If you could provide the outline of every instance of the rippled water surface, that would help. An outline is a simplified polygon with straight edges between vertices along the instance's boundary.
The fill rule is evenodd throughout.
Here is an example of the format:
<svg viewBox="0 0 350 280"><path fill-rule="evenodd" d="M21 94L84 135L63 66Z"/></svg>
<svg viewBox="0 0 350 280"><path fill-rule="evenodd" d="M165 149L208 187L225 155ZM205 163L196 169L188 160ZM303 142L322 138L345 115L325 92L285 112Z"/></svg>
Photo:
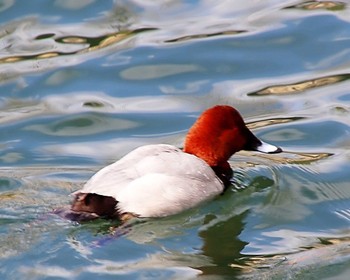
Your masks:
<svg viewBox="0 0 350 280"><path fill-rule="evenodd" d="M0 232L0 279L326 279L350 279L350 1L171 1L34 0L30 1L2 0L0 4ZM168 143L181 147L187 130L202 111L216 104L229 104L239 109L251 128L259 137L282 147L286 152L269 156L241 151L229 161L235 171L232 185L224 195L198 208L164 219L140 221L113 231L114 222L101 220L78 225L49 213L55 208L70 203L69 194L77 189L98 169L118 159L137 146L153 143Z"/></svg>

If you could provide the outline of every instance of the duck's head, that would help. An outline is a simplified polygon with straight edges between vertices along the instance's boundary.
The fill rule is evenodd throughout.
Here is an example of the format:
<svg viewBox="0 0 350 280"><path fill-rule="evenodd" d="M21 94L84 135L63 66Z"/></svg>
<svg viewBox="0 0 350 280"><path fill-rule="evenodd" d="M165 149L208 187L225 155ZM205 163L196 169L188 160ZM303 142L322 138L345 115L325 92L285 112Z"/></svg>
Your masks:
<svg viewBox="0 0 350 280"><path fill-rule="evenodd" d="M230 106L220 105L205 110L191 128L188 133L185 140L184 151L188 153L193 154L207 162L212 168L223 166L227 166L228 159L235 153L241 150L249 150L267 153L277 153L282 152L282 149L276 146L266 143L259 139L247 128L241 115L237 110Z"/></svg>

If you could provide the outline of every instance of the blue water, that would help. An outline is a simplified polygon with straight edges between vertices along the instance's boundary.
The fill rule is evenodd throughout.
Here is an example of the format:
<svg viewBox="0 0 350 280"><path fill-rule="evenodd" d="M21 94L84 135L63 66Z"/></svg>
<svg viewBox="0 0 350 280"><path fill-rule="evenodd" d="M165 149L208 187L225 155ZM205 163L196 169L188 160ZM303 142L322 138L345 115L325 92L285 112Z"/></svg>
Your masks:
<svg viewBox="0 0 350 280"><path fill-rule="evenodd" d="M5 1L0 1L0 247L0 279L327 279L348 279L350 275L350 192L349 185L350 93L349 89L350 41L349 3L337 1L222 1L68 1ZM231 158L230 163L235 172L232 185L222 196L202 206L171 217L138 221L122 227L116 222L102 220L82 224L66 221L52 214L52 210L70 203L70 193L80 188L93 173L139 146L152 143L167 143L182 147L187 130L203 110L217 104L228 104L237 108L256 135L283 148L285 153L270 155L242 151Z"/></svg>

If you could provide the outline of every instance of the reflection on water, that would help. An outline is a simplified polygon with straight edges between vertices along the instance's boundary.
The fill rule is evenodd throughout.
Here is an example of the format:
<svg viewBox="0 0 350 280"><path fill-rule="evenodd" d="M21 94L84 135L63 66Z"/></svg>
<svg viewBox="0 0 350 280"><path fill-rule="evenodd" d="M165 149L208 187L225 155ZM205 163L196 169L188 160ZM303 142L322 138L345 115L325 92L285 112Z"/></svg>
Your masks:
<svg viewBox="0 0 350 280"><path fill-rule="evenodd" d="M349 259L350 255L350 241L348 237L343 238L323 238L319 240L319 242L308 246L299 252L286 255L244 257L239 259L239 263L233 263L231 266L244 272L245 276L241 279L250 279L255 277L272 279L289 276L288 278L293 279L296 277L308 278L313 276L317 270L322 271L322 267L320 264L336 263L339 258Z"/></svg>
<svg viewBox="0 0 350 280"><path fill-rule="evenodd" d="M76 279L115 278L128 279L261 278L271 279L349 278L349 232L350 212L349 171L349 60L349 4L341 1L234 1L167 1L44 1L36 0L30 5L25 1L7 0L0 3L0 91L0 225L0 279L36 279L51 278ZM80 188L91 175L103 166L117 160L137 146L153 143L168 143L181 147L186 133L202 110L216 104L227 104L237 107L254 133L265 141L281 146L285 152L273 155L245 152L238 153L229 160L234 172L231 187L215 200L176 216L153 220L137 220L121 228L118 222L102 220L83 224L71 223L50 213L54 208L69 205L71 198L69 194Z"/></svg>
<svg viewBox="0 0 350 280"><path fill-rule="evenodd" d="M6 81L22 73L47 70L59 66L76 64L88 58L82 58L77 61L79 55L85 54L102 50L108 47L116 46L115 48L122 49L130 47L130 42L126 42L122 45L118 44L141 33L154 30L156 28L138 28L134 30L111 28L110 24L96 23L87 23L83 26L79 25L71 25L67 27L57 25L47 26L41 25L35 17L8 23L0 29L0 34L3 34L2 39L3 50L0 54L0 65L2 64L2 71L0 71L0 81ZM51 60L56 57L59 60ZM69 63L67 59L71 59Z"/></svg>
<svg viewBox="0 0 350 280"><path fill-rule="evenodd" d="M277 118L262 120L247 123L247 127L250 129L255 129L268 126L270 125L281 124L292 122L304 119L303 117L293 117L289 118L285 117L283 118Z"/></svg>
<svg viewBox="0 0 350 280"><path fill-rule="evenodd" d="M263 154L258 156L262 158L266 158L276 162L278 162L282 164L308 164L313 162L316 161L327 158L333 155L334 154L328 153L312 153L292 152L283 152L285 153L281 156L275 157L268 155Z"/></svg>
<svg viewBox="0 0 350 280"><path fill-rule="evenodd" d="M267 95L278 95L291 94L300 93L306 90L324 86L328 86L337 83L350 79L350 74L344 74L342 75L337 75L326 77L314 79L293 84L285 85L281 85L271 86L267 88L257 91L258 92L247 94L252 96Z"/></svg>
<svg viewBox="0 0 350 280"><path fill-rule="evenodd" d="M346 3L339 1L305 1L305 3L303 3L288 7L286 8L295 8L307 10L311 10L324 9L336 11L339 10L344 10L346 7Z"/></svg>

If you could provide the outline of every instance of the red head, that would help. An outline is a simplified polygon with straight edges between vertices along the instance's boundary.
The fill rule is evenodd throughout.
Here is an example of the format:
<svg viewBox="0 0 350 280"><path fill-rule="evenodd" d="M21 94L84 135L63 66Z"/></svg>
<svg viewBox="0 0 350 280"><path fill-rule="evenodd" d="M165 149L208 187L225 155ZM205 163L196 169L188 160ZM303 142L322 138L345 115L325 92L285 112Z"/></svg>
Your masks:
<svg viewBox="0 0 350 280"><path fill-rule="evenodd" d="M254 150L267 153L277 153L282 151L280 148L263 142L256 137L246 126L240 114L237 110L229 106L219 105L205 110L190 129L185 141L184 151L188 153L193 154L207 162L212 167L223 167L228 165L227 161L234 153L243 150Z"/></svg>

